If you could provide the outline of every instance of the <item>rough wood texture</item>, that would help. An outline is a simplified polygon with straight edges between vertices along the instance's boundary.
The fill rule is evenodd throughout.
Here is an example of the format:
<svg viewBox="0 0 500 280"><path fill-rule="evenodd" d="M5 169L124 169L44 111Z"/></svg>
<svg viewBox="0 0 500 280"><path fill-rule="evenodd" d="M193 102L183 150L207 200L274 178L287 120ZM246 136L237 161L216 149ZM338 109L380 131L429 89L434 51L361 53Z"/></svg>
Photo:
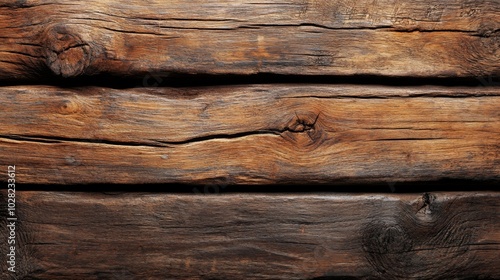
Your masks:
<svg viewBox="0 0 500 280"><path fill-rule="evenodd" d="M72 77L84 74L110 73L117 75L143 75L148 72L223 73L243 74L256 73L339 75L359 74L424 77L448 77L500 75L500 6L497 0L382 0L378 1L302 0L221 1L217 0L156 0L148 1L92 0L86 1L64 0L0 0L0 79L31 79L51 73L65 77Z"/></svg>
<svg viewBox="0 0 500 280"><path fill-rule="evenodd" d="M0 88L0 104L4 105L0 113L0 165L17 165L19 181L23 183L71 184L88 183L204 183L222 179L226 182L242 184L423 181L447 178L462 179L500 180L500 88L467 88L359 86L253 85L203 88L142 88L122 90L89 87L68 89L46 86L21 86Z"/></svg>
<svg viewBox="0 0 500 280"><path fill-rule="evenodd" d="M19 226L18 231L20 252L17 279L288 279L410 279L500 279L500 273L500 193L437 193L398 195L367 194L359 195L261 195L250 194L209 196L128 193L111 195L89 193L40 192L17 192ZM0 214L2 225L5 221L6 209L3 203ZM0 228L2 240L6 238L6 226ZM0 200L5 201L5 192L1 191ZM1 279L9 279L4 271ZM6 246L1 246L2 256Z"/></svg>

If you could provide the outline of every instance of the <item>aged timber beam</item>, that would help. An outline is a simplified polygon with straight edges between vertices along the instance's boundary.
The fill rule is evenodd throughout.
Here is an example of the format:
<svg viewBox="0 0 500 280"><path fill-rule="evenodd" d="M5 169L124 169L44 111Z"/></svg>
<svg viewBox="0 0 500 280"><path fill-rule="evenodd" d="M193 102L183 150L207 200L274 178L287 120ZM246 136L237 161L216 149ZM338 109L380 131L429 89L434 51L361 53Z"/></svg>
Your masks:
<svg viewBox="0 0 500 280"><path fill-rule="evenodd" d="M493 87L401 87L334 85L247 85L239 86L188 88L154 88L116 89L94 87L64 88L49 86L16 86L0 88L0 120L0 165L17 165L19 182L42 184L112 183L204 183L219 179L236 184L305 183L420 181L444 179L500 180L500 89Z"/></svg>
<svg viewBox="0 0 500 280"><path fill-rule="evenodd" d="M278 279L500 279L500 268L497 264L500 257L500 192L407 194L403 195L388 194L282 195L235 194L218 196L131 193L113 194L67 192L32 192L18 191L17 196L17 279ZM8 229L3 225L0 230L2 240L7 240ZM12 274L2 270L2 279L8 279ZM2 223L7 219L3 207L0 216ZM0 200L6 201L6 191L1 191ZM7 246L2 246L2 254Z"/></svg>
<svg viewBox="0 0 500 280"><path fill-rule="evenodd" d="M497 1L444 0L383 0L379 1L301 0L224 1L216 0L170 0L140 1L101 0L77 1L73 0L21 1L0 0L0 79L32 79L49 74L67 77L104 73L116 75L135 76L150 72L233 74L267 73L321 75L370 75L432 77L492 76L500 74L500 6Z"/></svg>

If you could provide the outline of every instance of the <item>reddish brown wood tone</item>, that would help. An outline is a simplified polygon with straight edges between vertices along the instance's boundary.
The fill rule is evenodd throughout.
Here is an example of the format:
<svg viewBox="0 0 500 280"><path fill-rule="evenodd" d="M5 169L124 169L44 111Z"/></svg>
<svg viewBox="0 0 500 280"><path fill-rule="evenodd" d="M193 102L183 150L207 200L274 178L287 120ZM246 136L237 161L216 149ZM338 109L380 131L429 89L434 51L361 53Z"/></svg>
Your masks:
<svg viewBox="0 0 500 280"><path fill-rule="evenodd" d="M500 6L497 1L444 0L383 0L379 1L299 0L226 1L214 0L161 0L149 1L91 0L87 1L63 0L38 1L34 0L11 1L1 0L0 5L0 79L35 79L40 75L51 74L70 77L86 74L108 73L118 75L143 75L148 72L215 73L249 74L254 73L337 75L356 74L425 77L454 77L499 75L500 56L499 52Z"/></svg>
<svg viewBox="0 0 500 280"><path fill-rule="evenodd" d="M0 114L3 124L0 128L0 165L17 164L19 180L24 183L68 184L87 183L203 183L222 178L231 183L245 184L415 181L437 180L445 178L495 180L500 179L500 92L498 88L448 88L434 87L420 88L336 85L326 86L304 85L252 85L202 88L169 88L116 90L90 87L69 89L39 86L4 87L0 89L0 102L5 105Z"/></svg>
<svg viewBox="0 0 500 280"><path fill-rule="evenodd" d="M1 279L387 279L500 279L500 192L494 192L500 184L500 88L496 77L500 75L500 0L141 0L0 0L0 168L0 188L8 187L7 166L16 165L16 209L7 211L7 190L0 191L0 231ZM371 192L379 183L393 187L396 182L420 182L423 189L440 180L476 182L481 192L440 192L407 194L339 193L361 183ZM241 193L205 196L185 193L199 183L209 187L221 182L226 185L244 184L248 187L233 186ZM7 241L12 232L6 226L16 211L16 274L6 271ZM310 185L324 184L326 193L276 193L280 190L292 191L286 184L299 184L302 192ZM124 193L102 193L111 184ZM181 193L173 186L185 182ZM260 194L240 191L270 190ZM408 183L397 190L410 191Z"/></svg>

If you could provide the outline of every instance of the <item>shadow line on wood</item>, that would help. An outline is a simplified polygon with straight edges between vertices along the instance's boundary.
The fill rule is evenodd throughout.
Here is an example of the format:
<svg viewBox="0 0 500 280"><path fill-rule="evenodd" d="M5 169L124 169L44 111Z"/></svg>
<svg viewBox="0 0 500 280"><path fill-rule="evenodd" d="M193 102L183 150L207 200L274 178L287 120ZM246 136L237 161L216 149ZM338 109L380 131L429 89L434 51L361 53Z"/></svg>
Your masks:
<svg viewBox="0 0 500 280"><path fill-rule="evenodd" d="M372 193L376 194L389 193L413 193L436 192L454 192L499 191L499 181L493 181L444 179L436 181L402 182L392 181L376 183L355 184L349 183L323 184L308 185L307 182L300 184L245 185L236 185L228 183L225 178L215 178L204 183L181 184L177 183L163 184L78 184L72 185L18 184L17 188L22 191L44 191L77 192L114 193L121 193L125 192L138 193L190 194L201 195L214 195L236 193L288 194L329 193L333 194L340 193L349 193L353 194L362 193Z"/></svg>
<svg viewBox="0 0 500 280"><path fill-rule="evenodd" d="M359 85L380 85L401 87L430 85L452 87L493 87L500 86L500 76L474 76L458 78L440 77L425 78L413 77L392 77L373 75L355 75L343 76L321 75L285 75L266 73L243 75L180 74L179 73L157 72L152 71L143 75L128 77L124 77L100 74L92 76L81 76L72 78L52 77L46 77L36 81L30 79L24 80L8 79L1 81L4 86L29 85L35 85L42 84L67 88L73 88L94 86L106 88L122 89L148 87L172 87L176 88L189 87L227 86L234 85L269 84L295 84L299 85L309 84L334 85L356 84Z"/></svg>

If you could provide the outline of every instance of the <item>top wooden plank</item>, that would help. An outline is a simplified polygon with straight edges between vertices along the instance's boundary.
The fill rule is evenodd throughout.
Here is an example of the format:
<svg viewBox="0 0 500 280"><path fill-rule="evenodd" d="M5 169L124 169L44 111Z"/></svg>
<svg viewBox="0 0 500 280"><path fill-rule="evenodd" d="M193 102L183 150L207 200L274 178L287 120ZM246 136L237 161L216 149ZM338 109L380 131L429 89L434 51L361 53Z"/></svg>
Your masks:
<svg viewBox="0 0 500 280"><path fill-rule="evenodd" d="M149 72L202 73L217 74L241 74L264 73L317 75L367 75L433 77L472 77L500 75L500 2L496 0L363 0L359 1L321 0L262 0L256 1L234 0L154 0L146 1L92 0L86 1L64 0L0 0L0 79L34 79L40 76L55 75L66 77L104 73L116 75L141 77Z"/></svg>

